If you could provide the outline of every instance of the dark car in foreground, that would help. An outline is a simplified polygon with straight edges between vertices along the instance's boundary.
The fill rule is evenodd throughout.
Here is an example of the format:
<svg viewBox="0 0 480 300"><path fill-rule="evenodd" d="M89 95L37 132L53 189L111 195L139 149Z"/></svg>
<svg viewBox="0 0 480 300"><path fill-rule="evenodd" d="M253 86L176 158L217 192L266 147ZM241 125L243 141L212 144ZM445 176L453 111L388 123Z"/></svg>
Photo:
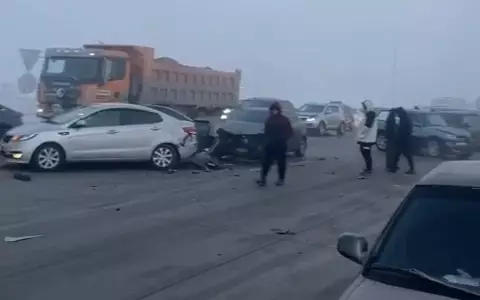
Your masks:
<svg viewBox="0 0 480 300"><path fill-rule="evenodd" d="M406 110L412 121L413 128L412 137L413 149L415 153L434 157L448 157L453 156L460 159L467 159L473 154L474 148L472 144L470 132L463 128L456 128L449 125L445 120L440 113L428 110L414 110ZM386 151L387 142L385 130L387 117L389 112L388 110L381 110L378 116L378 129L376 147L382 151Z"/></svg>
<svg viewBox="0 0 480 300"><path fill-rule="evenodd" d="M217 131L217 141L212 150L213 155L217 157L231 156L248 159L259 159L262 154L264 139L264 124L269 115L269 108L248 108L234 110L229 116L227 120L220 125ZM298 118L294 112L284 111L284 115L290 119L294 131L294 135L289 142L289 152L293 152L298 157L304 157L307 146L306 126Z"/></svg>
<svg viewBox="0 0 480 300"><path fill-rule="evenodd" d="M15 127L22 125L22 118L23 114L0 104L0 137L4 135L7 131Z"/></svg>
<svg viewBox="0 0 480 300"><path fill-rule="evenodd" d="M480 161L452 161L443 163L433 170L415 185L399 206L378 237L371 248L366 237L352 233L345 233L340 236L337 243L337 250L341 255L362 266L362 270L356 279L344 293L340 300L372 300L376 299L405 300L480 299L480 240L478 236L480 221Z"/></svg>

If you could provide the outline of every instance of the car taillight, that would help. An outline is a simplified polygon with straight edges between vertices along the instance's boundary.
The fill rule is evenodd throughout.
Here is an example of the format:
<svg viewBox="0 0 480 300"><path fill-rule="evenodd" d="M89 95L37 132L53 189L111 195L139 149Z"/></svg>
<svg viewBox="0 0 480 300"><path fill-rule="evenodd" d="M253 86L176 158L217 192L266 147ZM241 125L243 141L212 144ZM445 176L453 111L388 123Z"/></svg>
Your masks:
<svg viewBox="0 0 480 300"><path fill-rule="evenodd" d="M185 133L189 135L196 135L196 128L192 127L184 127L182 128Z"/></svg>

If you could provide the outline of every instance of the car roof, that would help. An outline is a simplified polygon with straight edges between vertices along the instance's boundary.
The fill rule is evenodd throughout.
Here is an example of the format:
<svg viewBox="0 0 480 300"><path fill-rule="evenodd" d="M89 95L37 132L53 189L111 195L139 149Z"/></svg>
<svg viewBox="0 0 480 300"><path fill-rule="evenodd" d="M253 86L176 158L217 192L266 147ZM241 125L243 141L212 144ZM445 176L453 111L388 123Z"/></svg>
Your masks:
<svg viewBox="0 0 480 300"><path fill-rule="evenodd" d="M126 103L117 102L115 103L97 103L89 105L90 107L95 108L103 109L106 108L132 108L141 109L145 110L146 108L145 106L141 105Z"/></svg>
<svg viewBox="0 0 480 300"><path fill-rule="evenodd" d="M480 187L480 170L480 161L450 161L446 162L443 162L423 177L417 185L426 185L449 186L472 187Z"/></svg>

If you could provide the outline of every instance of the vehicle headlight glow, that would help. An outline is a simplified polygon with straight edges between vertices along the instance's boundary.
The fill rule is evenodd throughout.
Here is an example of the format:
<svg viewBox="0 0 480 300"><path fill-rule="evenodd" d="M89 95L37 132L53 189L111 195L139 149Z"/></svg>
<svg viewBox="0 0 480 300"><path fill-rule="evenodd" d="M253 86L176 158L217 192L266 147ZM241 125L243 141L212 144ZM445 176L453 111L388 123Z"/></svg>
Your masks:
<svg viewBox="0 0 480 300"><path fill-rule="evenodd" d="M457 139L457 137L455 135L451 134L446 134L445 137L446 139L453 140Z"/></svg>
<svg viewBox="0 0 480 300"><path fill-rule="evenodd" d="M227 115L223 114L224 115L221 115L220 119L222 120L226 120L227 119Z"/></svg>
<svg viewBox="0 0 480 300"><path fill-rule="evenodd" d="M309 122L313 122L317 119L313 118L307 118L306 121Z"/></svg>
<svg viewBox="0 0 480 300"><path fill-rule="evenodd" d="M223 110L223 114L227 114L231 113L231 109L228 108Z"/></svg>
<svg viewBox="0 0 480 300"><path fill-rule="evenodd" d="M17 142L29 140L37 136L37 135L35 132L34 134L24 135L16 135L12 137L11 141L13 142Z"/></svg>

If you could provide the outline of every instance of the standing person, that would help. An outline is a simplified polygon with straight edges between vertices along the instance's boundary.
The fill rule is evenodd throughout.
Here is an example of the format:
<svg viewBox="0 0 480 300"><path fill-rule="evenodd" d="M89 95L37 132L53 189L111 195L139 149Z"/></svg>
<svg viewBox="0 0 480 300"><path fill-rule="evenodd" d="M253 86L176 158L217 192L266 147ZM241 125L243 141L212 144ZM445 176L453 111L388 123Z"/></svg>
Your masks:
<svg viewBox="0 0 480 300"><path fill-rule="evenodd" d="M395 173L397 171L397 167L395 164L395 160L398 146L397 139L398 129L399 125L398 108L391 108L388 115L386 122L385 134L386 142L386 168L387 172Z"/></svg>
<svg viewBox="0 0 480 300"><path fill-rule="evenodd" d="M365 167L360 174L359 178L364 178L364 176L372 174L373 168L373 164L372 160L371 151L372 146L376 143L377 131L377 125L376 114L374 110L373 102L369 100L364 100L361 105L361 111L364 115L359 125L358 129L357 138L357 142L360 147L360 151L365 162Z"/></svg>
<svg viewBox="0 0 480 300"><path fill-rule="evenodd" d="M293 136L293 130L289 119L282 114L282 109L280 103L274 102L269 109L270 114L265 123L265 127L264 131L265 141L261 173L261 178L256 182L260 186L265 186L267 177L270 169L273 163L277 162L278 179L275 185L280 186L284 184L286 169L286 163L288 144L288 140Z"/></svg>
<svg viewBox="0 0 480 300"><path fill-rule="evenodd" d="M405 174L415 174L414 162L413 160L412 130L412 122L406 111L401 106L396 110L398 110L399 123L398 130L397 138L396 139L397 149L394 162L395 169L398 169L398 164L400 156L402 155L406 158L408 163L409 169Z"/></svg>

